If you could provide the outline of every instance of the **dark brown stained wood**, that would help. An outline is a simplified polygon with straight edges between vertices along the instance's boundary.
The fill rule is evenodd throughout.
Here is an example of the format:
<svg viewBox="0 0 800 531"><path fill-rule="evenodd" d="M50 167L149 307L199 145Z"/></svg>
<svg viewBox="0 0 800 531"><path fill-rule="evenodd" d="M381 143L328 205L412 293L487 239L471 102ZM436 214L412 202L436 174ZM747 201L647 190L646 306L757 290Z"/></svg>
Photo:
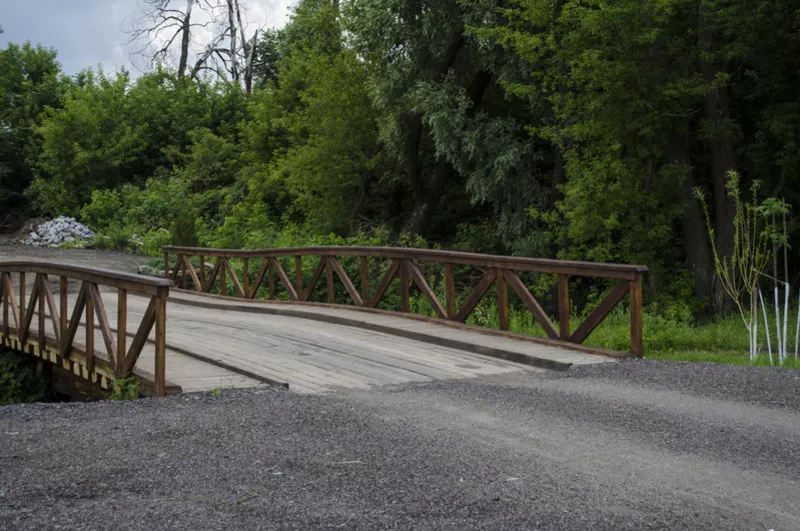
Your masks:
<svg viewBox="0 0 800 531"><path fill-rule="evenodd" d="M346 273L341 264L335 257L328 258L329 264L334 270L350 296L357 306L363 306L363 301L349 277Z"/></svg>
<svg viewBox="0 0 800 531"><path fill-rule="evenodd" d="M642 277L640 276L630 283L630 319L631 353L639 357L643 357L643 307L642 284Z"/></svg>
<svg viewBox="0 0 800 531"><path fill-rule="evenodd" d="M125 369L122 373L129 376L136 364L139 356L155 323L156 317L156 310L157 300L154 296L150 301L137 331L125 357Z"/></svg>
<svg viewBox="0 0 800 531"><path fill-rule="evenodd" d="M331 304L335 303L335 291L333 279L333 270L331 264L331 257L325 257L326 263L327 297L327 302Z"/></svg>
<svg viewBox="0 0 800 531"><path fill-rule="evenodd" d="M14 294L13 285L11 281L10 273L4 274L4 300L5 298L4 307L4 314L6 314L10 308L16 329L20 329L21 320L16 300ZM6 329L5 336L8 337L8 317L4 316L4 321Z"/></svg>
<svg viewBox="0 0 800 531"><path fill-rule="evenodd" d="M272 266L272 260L267 259L269 264L268 273L268 296L269 300L275 300L275 270Z"/></svg>
<svg viewBox="0 0 800 531"><path fill-rule="evenodd" d="M173 282L177 281L181 270L183 266L182 254L177 254L176 257L175 267L170 277Z"/></svg>
<svg viewBox="0 0 800 531"><path fill-rule="evenodd" d="M412 277L417 286L431 305L438 317L443 318L447 318L447 314L441 304L438 298L427 282L424 276L417 266L417 265L410 261L407 261L407 266Z"/></svg>
<svg viewBox="0 0 800 531"><path fill-rule="evenodd" d="M206 271L205 256L201 255L199 256L200 262L200 282L201 290L205 290L206 276Z"/></svg>
<svg viewBox="0 0 800 531"><path fill-rule="evenodd" d="M166 354L165 350L166 340L166 306L168 291L164 288L158 295L155 300L156 304L154 317L156 330L155 345L155 377L156 395L162 397L166 395Z"/></svg>
<svg viewBox="0 0 800 531"><path fill-rule="evenodd" d="M490 269L485 272L471 296L465 302L463 306L456 316L454 320L464 323L484 296L495 280L496 274L496 269Z"/></svg>
<svg viewBox="0 0 800 531"><path fill-rule="evenodd" d="M316 285L323 273L326 268L326 261L325 257L321 257L319 262L316 268L308 285L305 289L302 299L304 301L308 301Z"/></svg>
<svg viewBox="0 0 800 531"><path fill-rule="evenodd" d="M516 273L508 270L504 270L504 276L507 282L517 294L530 311L536 322L540 324L549 338L557 339L559 334L550 318Z"/></svg>
<svg viewBox="0 0 800 531"><path fill-rule="evenodd" d="M233 250L164 246L163 251L173 253L181 253L193 255L203 254L227 257L280 257L300 255L305 256L365 256L386 259L408 259L449 263L486 268L496 268L549 273L565 274L569 276L584 276L632 280L637 276L649 271L646 266L570 261L548 259L486 255L473 253L427 249L394 248L382 247L312 247L254 250Z"/></svg>
<svg viewBox="0 0 800 531"><path fill-rule="evenodd" d="M124 378L123 372L126 362L125 357L126 353L127 325L127 290L121 289L118 292L117 328L117 351L118 355L116 367L116 376L118 380Z"/></svg>
<svg viewBox="0 0 800 531"><path fill-rule="evenodd" d="M620 280L616 285L592 313L583 322L570 337L570 342L582 343L623 298L629 292L629 281Z"/></svg>
<svg viewBox="0 0 800 531"><path fill-rule="evenodd" d="M506 280L502 269L496 269L495 274L497 282L497 304L499 323L499 328L505 331L509 330L509 318L508 295Z"/></svg>
<svg viewBox="0 0 800 531"><path fill-rule="evenodd" d="M570 336L570 303L568 279L568 275L563 274L559 274L557 282L558 305L559 325L559 337L561 340L568 341Z"/></svg>
<svg viewBox="0 0 800 531"><path fill-rule="evenodd" d="M19 274L20 279L19 288L19 315L22 319L25 315L26 305L25 306L26 290L26 280L25 272L21 271ZM22 342L24 343L24 339Z"/></svg>
<svg viewBox="0 0 800 531"><path fill-rule="evenodd" d="M290 300L297 300L298 296L291 281L282 266L278 260L273 258L274 259L270 259L270 271L274 270L277 274L281 282L282 282L288 293Z"/></svg>
<svg viewBox="0 0 800 531"><path fill-rule="evenodd" d="M367 306L371 308L375 308L382 298L397 273L399 268L399 264L397 261L393 261L388 270L382 279Z"/></svg>
<svg viewBox="0 0 800 531"><path fill-rule="evenodd" d="M20 341L24 344L26 342L30 332L30 328L35 311L40 289L40 276L36 275L33 286L29 303L24 315L24 320L20 328L19 333Z"/></svg>
<svg viewBox="0 0 800 531"><path fill-rule="evenodd" d="M45 304L46 306L44 285L46 282L46 277L43 275L38 275L37 280L40 286L38 300L38 307L39 311L38 316L38 336L39 352L41 353L45 352L46 346L46 330L45 332L46 319Z"/></svg>
<svg viewBox="0 0 800 531"><path fill-rule="evenodd" d="M213 267L207 281L204 285L204 292L208 293L213 285L220 271L221 264L218 258Z"/></svg>
<svg viewBox="0 0 800 531"><path fill-rule="evenodd" d="M232 282L234 286L235 291L239 294L240 297L245 297L245 292L241 283L231 265L228 260L224 260L224 265L225 269L230 276Z"/></svg>
<svg viewBox="0 0 800 531"><path fill-rule="evenodd" d="M243 286L242 284L243 290L242 297L248 297L250 292L249 265L249 258L244 258L242 262L243 264L243 279L242 277Z"/></svg>
<svg viewBox="0 0 800 531"><path fill-rule="evenodd" d="M226 273L226 258L218 258L218 263L220 267L219 272L221 283L220 293L224 296L228 296Z"/></svg>
<svg viewBox="0 0 800 531"><path fill-rule="evenodd" d="M451 263L445 263L445 282L446 298L447 318L453 320L457 314L455 299L455 280L454 265Z"/></svg>
<svg viewBox="0 0 800 531"><path fill-rule="evenodd" d="M188 256L183 255L183 260L185 271L187 271L192 280L195 291L200 292L202 291L202 285L200 280L197 276L195 271L190 261ZM185 282L183 287L186 287ZM184 281L186 277L184 274Z"/></svg>
<svg viewBox="0 0 800 531"><path fill-rule="evenodd" d="M137 293L148 294L155 294L158 287L172 287L173 283L167 279L109 270L101 268L32 260L0 261L0 270L8 272L18 272L56 276L64 276L79 282L92 282L111 287L122 287L130 289L135 288Z"/></svg>
<svg viewBox="0 0 800 531"><path fill-rule="evenodd" d="M407 260L401 260L399 267L401 290L401 303L402 311L406 313L410 313L410 279Z"/></svg>
<svg viewBox="0 0 800 531"><path fill-rule="evenodd" d="M260 266L253 284L250 292L248 298L252 299L256 296L257 292L261 285L268 268L269 268L269 261L265 258Z"/></svg>
<svg viewBox="0 0 800 531"><path fill-rule="evenodd" d="M60 313L56 305L53 292L47 276L45 276L41 286L41 294L45 300L54 332L54 336L57 343L60 343L61 331L61 322Z"/></svg>
<svg viewBox="0 0 800 531"><path fill-rule="evenodd" d="M59 280L60 326L60 337L63 338L67 335L68 315L67 316L68 309L68 278L65 276L59 276ZM63 345L59 342L59 349Z"/></svg>
<svg viewBox="0 0 800 531"><path fill-rule="evenodd" d="M95 371L94 334L94 318L95 320L94 304L90 295L92 284L88 283L84 283L84 291L86 294L86 304L85 302L86 316L85 325L86 329L85 350L86 365L90 378Z"/></svg>
<svg viewBox="0 0 800 531"><path fill-rule="evenodd" d="M302 262L302 256L298 254L295 258L295 268L296 284L295 288L299 298L304 294L304 288Z"/></svg>
<svg viewBox="0 0 800 531"><path fill-rule="evenodd" d="M361 290L362 306L366 304L369 299L369 280L368 257L364 256L360 256L360 276Z"/></svg>
<svg viewBox="0 0 800 531"><path fill-rule="evenodd" d="M169 257L169 253L165 249L163 253L164 261L164 272L165 278L169 279L170 278Z"/></svg>
<svg viewBox="0 0 800 531"><path fill-rule="evenodd" d="M117 353L115 339L112 333L104 303L96 284L88 284L87 291L97 317L99 327L104 341L109 362L114 368L116 374L117 362Z"/></svg>
<svg viewBox="0 0 800 531"><path fill-rule="evenodd" d="M2 295L3 317L3 331L4 341L6 341L9 335L10 330L9 321L9 303L7 283L6 279L7 275L6 273L0 273L0 294Z"/></svg>
<svg viewBox="0 0 800 531"><path fill-rule="evenodd" d="M62 344L60 348L60 356L65 359L69 356L74 338L77 332L84 309L86 305L86 300L87 296L86 291L86 284L84 283L81 287L78 294L73 311L71 315L67 331L63 338Z"/></svg>

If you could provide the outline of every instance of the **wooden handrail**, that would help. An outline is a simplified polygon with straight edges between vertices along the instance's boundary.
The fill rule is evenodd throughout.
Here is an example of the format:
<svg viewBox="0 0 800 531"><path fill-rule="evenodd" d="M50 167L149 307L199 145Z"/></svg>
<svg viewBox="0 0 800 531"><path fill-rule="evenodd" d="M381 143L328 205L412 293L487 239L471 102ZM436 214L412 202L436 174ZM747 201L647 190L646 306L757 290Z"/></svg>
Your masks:
<svg viewBox="0 0 800 531"><path fill-rule="evenodd" d="M355 246L351 247L328 246L316 247L285 248L258 250L240 250L167 246L162 248L164 253L230 258L271 258L300 256L367 257L393 259L410 259L422 261L430 261L480 267L510 269L534 272L564 274L568 275L632 280L648 271L647 266L588 262L478 254L465 252L410 248L374 247Z"/></svg>
<svg viewBox="0 0 800 531"><path fill-rule="evenodd" d="M409 290L414 285L430 304L438 318L464 323L475 310L482 299L494 285L497 291L499 326L501 330L509 330L509 290L515 292L550 339L581 344L627 294L630 301L630 352L638 356L643 355L642 322L642 279L648 268L644 266L488 255L472 253L410 248L369 247L310 247L255 250L237 250L165 246L164 251L165 277L177 282L183 270L182 284L185 289L190 279L197 293L211 293L219 284L219 293L229 296L228 283L230 279L235 297L253 299L266 278L270 300L275 297L276 277L283 286L290 300L307 303L320 280L325 274L328 304L335 302L335 280L340 283L354 305L366 308L376 308L393 282L400 280L401 311L410 312ZM578 328L572 332L570 320L569 278L575 276L617 280L617 285ZM554 273L558 278L557 290L558 328L553 322L519 276L518 272ZM467 296L460 309L456 307L455 266L471 266L481 271L482 275L473 292ZM419 268L418 263L436 263L444 266L445 305L443 305ZM390 264L374 292L369 292L369 259L390 260ZM339 261L341 257L360 258L360 283L353 283ZM318 256L319 261L310 280L306 284L302 268L303 257ZM294 283L278 258L294 258ZM243 282L239 279L230 263L230 259L241 259ZM190 257L200 257L199 275L191 263ZM216 259L211 270L207 271L206 258ZM250 260L261 260L260 268L251 267ZM175 268L170 268L170 255L175 255ZM253 279L250 274L257 270Z"/></svg>
<svg viewBox="0 0 800 531"><path fill-rule="evenodd" d="M0 261L0 298L2 302L2 320L0 324L0 334L4 345L36 355L109 390L114 381L130 377L151 331L155 327L154 395L162 396L166 394L165 346L166 326L166 301L173 282L169 280L85 266L34 261ZM126 344L127 322L127 303L129 293L151 298L148 307L130 345ZM117 331L113 332L100 289L102 287L117 288ZM80 282L80 287L71 313L69 313L69 281ZM95 326L99 327L104 355L95 356ZM76 343L75 336L82 324L86 330L86 340L84 345ZM33 317L38 314L38 325L34 341L31 328ZM26 304L28 275L32 275L30 301ZM52 291L51 278L58 282L59 290L57 298ZM19 275L18 291L13 288L12 275Z"/></svg>

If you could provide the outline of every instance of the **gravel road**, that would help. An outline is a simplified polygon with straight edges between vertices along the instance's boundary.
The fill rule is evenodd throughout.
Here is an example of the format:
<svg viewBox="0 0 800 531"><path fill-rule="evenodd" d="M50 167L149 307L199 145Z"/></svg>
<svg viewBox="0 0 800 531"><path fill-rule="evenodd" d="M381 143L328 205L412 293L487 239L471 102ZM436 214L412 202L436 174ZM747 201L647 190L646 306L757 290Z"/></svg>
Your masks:
<svg viewBox="0 0 800 531"><path fill-rule="evenodd" d="M603 529L800 529L800 419L797 371L746 367L704 366L643 361L575 369L566 374L530 373L322 395L300 395L278 390L229 390L218 397L208 394L115 403L30 405L0 408L0 528L5 529Z"/></svg>

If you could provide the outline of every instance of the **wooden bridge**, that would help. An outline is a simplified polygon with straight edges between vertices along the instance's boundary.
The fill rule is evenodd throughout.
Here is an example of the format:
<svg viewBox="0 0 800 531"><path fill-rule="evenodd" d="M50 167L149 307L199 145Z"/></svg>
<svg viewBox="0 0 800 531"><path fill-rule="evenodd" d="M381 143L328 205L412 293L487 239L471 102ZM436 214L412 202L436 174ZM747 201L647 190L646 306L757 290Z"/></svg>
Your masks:
<svg viewBox="0 0 800 531"><path fill-rule="evenodd" d="M1 334L3 345L38 357L54 374L54 381L85 393L103 396L127 379L137 380L141 393L155 396L213 388L280 385L303 393L528 370L532 367L563 369L575 364L600 363L622 357L642 355L642 280L646 267L496 256L420 249L363 247L317 247L252 251L164 247L164 279L89 267L32 261L0 261ZM629 300L630 348L626 354L586 346L582 343L627 295ZM570 301L570 282L606 294L590 311L577 312ZM529 287L554 285L551 304L541 304ZM539 328L542 338L513 332L512 323ZM579 314L587 317L575 328L569 320Z"/></svg>

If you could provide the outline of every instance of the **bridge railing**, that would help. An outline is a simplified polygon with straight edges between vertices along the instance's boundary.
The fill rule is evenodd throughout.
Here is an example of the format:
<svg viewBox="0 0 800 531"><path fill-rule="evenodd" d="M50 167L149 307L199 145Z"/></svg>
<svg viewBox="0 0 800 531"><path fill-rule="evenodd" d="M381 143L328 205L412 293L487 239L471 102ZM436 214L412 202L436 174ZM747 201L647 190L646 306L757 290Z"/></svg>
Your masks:
<svg viewBox="0 0 800 531"><path fill-rule="evenodd" d="M628 294L630 305L630 352L638 356L643 354L642 324L642 279L648 268L642 266L486 255L471 253L422 249L373 247L311 247L256 250L235 250L177 247L163 247L166 278L181 282L185 289L190 281L196 292L210 293L218 286L219 292L227 296L229 278L234 297L253 299L266 278L269 286L269 299L275 298L275 276L284 287L291 301L308 302L322 276L326 276L327 303L335 303L334 278L338 278L355 306L375 309L395 279L400 278L400 310L410 312L410 290L413 284L425 298L438 318L461 323L465 323L492 286L496 289L499 329L508 331L510 325L508 289L516 293L549 339L581 344L623 299ZM570 323L571 314L569 288L570 277L589 277L617 280L616 285L579 326L573 330ZM520 271L557 275L557 326L520 277ZM462 305L457 307L455 266L469 266L481 273ZM444 305L439 299L420 268L422 264L435 264L443 267ZM375 290L370 291L370 259L390 262ZM359 274L360 288L353 282L340 261L345 258L357 258L360 262ZM303 275L303 260L306 256L318 258L317 264L308 282ZM280 260L294 260L294 281L290 277ZM231 264L231 259L241 260L241 280ZM199 268L191 264L194 257L199 258ZM214 259L209 270L206 259Z"/></svg>
<svg viewBox="0 0 800 531"><path fill-rule="evenodd" d="M38 356L110 391L114 382L131 376L151 332L155 326L155 357L152 394L162 396L166 394L165 358L166 304L172 282L168 280L89 267L31 261L0 262L0 298L2 302L2 320L0 327L3 345ZM127 344L128 294L149 297L149 304L129 346ZM117 297L117 323L114 331L105 308L101 288L115 289ZM70 281L80 284L71 311L69 307L69 285ZM98 326L103 344L98 352L95 345L95 326ZM76 341L76 333L85 326L85 341L82 345ZM59 295L54 295L53 286L57 283ZM35 331L32 323L37 316Z"/></svg>

